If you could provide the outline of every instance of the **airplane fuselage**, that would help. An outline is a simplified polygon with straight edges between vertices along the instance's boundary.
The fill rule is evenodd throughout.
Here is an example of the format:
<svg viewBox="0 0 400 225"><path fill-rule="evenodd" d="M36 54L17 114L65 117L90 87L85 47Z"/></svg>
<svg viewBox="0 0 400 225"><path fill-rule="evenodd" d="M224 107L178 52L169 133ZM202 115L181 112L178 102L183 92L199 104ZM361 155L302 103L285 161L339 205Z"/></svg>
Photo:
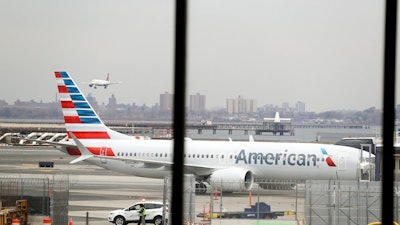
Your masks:
<svg viewBox="0 0 400 225"><path fill-rule="evenodd" d="M360 150L353 148L341 146L321 144L289 143L243 142L189 141L185 141L186 151L184 155L185 164L189 166L184 173L191 173L201 176L210 174L216 170L226 168L243 168L252 171L254 178L292 180L319 179L333 179L354 180L358 179L359 161ZM173 160L173 142L168 140L142 140L108 141L103 144L98 141L92 141L86 140L85 146L105 146L100 148L92 149L88 147L93 153L109 157L99 158L93 158L86 160L92 163L111 170L115 170L127 174L156 178L163 178L171 173L170 166ZM161 163L157 166L151 166L145 161L156 161ZM191 170L191 165L197 169Z"/></svg>
<svg viewBox="0 0 400 225"><path fill-rule="evenodd" d="M109 84L110 86L110 81L105 80L93 79L89 84L90 87L95 87L95 88L99 86L102 86L106 88Z"/></svg>

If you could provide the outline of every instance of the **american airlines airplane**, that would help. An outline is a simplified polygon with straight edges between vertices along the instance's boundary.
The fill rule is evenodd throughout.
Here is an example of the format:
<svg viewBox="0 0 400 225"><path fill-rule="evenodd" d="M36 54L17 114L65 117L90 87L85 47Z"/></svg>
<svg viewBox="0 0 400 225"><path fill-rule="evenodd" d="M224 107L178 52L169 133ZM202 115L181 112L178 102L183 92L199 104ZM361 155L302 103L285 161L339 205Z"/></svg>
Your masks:
<svg viewBox="0 0 400 225"><path fill-rule="evenodd" d="M361 150L350 147L326 144L306 143L292 143L241 141L213 141L193 140L187 139L185 143L184 162L184 173L194 175L199 184L210 184L217 188L226 192L245 191L250 190L255 182L271 179L278 180L337 179L342 180L357 180L360 176ZM119 133L108 128L101 120L67 72L60 71L55 74L62 110L69 139L68 143L54 143L61 150L70 155L78 157L70 163L84 161L108 169L131 175L152 178L163 178L170 175L173 162L173 140L139 140L127 135Z"/></svg>
<svg viewBox="0 0 400 225"><path fill-rule="evenodd" d="M95 89L99 86L103 86L104 88L104 89L108 87L108 85L121 83L119 82L110 82L109 78L109 74L107 74L106 80L97 79L93 79L89 84L89 87L94 87Z"/></svg>

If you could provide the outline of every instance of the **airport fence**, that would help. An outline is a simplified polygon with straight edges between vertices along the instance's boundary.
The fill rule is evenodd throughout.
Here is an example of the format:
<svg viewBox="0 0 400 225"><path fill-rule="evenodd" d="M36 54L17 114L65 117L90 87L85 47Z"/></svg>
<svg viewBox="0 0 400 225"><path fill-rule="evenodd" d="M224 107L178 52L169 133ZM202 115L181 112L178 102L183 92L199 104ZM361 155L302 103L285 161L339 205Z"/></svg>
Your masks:
<svg viewBox="0 0 400 225"><path fill-rule="evenodd" d="M211 186L207 186L207 191L201 194L197 193L194 201L195 207L191 208L196 216L195 221L196 224L219 224L226 219L227 212L244 212L249 210L259 202L269 204L271 212L275 212L281 224L295 224L320 225L345 224L350 225L366 224L382 221L381 205L382 197L381 182L375 181L348 181L326 180L314 180L304 182L281 182L277 181L259 182L253 186L252 190L248 192L234 192L230 193L222 192ZM400 182L395 182L394 203L393 207L387 207L394 210L394 220L399 222L400 216ZM241 224L253 224L257 221L261 221L266 224L270 224L272 218L265 218L264 216L254 217L252 221L244 222ZM251 214L239 214L243 220L246 216L254 216Z"/></svg>
<svg viewBox="0 0 400 225"><path fill-rule="evenodd" d="M272 221L279 220L279 224L304 224L304 201L305 187L304 183L300 183L293 181L288 182L276 181L262 182L255 184L251 190L247 192L228 192L222 191L217 188L210 185L202 186L208 190L196 191L195 198L184 198L184 204L194 206L184 209L190 211L190 220L187 224L205 225L206 224L277 224ZM257 208L258 203L265 204L270 208L271 214L262 213L263 209ZM194 194L196 187L186 185L185 192ZM239 186L231 182L224 183L229 186ZM187 191L190 186L193 190ZM273 216L273 218L268 217Z"/></svg>
<svg viewBox="0 0 400 225"><path fill-rule="evenodd" d="M330 181L306 181L306 187L305 212L308 225L319 224L317 225L332 224L346 224L350 225L365 224L381 221L381 205L382 197L381 182L369 181L371 182L343 181L338 181L332 180ZM400 192L395 192L393 196L394 200L394 207L388 207L388 210L394 209L394 219L398 222L400 217L399 206L400 206L399 199ZM395 182L395 190L399 190L400 182Z"/></svg>
<svg viewBox="0 0 400 225"><path fill-rule="evenodd" d="M43 175L34 176L33 174L28 176L0 177L0 200L2 208L6 209L6 213L13 217L26 217L31 218L39 216L43 216L50 217L54 225L55 224L68 224L68 209L69 187L69 179L68 175L51 175L47 176ZM21 200L26 201L27 205L26 211L19 211L17 202Z"/></svg>
<svg viewBox="0 0 400 225"><path fill-rule="evenodd" d="M182 208L183 206L183 214L182 218L185 224L192 224L195 220L195 212L196 204L195 206L196 201L195 194L195 179L193 175L186 174L184 177L183 191L182 195L183 203ZM166 177L164 180L163 201L164 205L168 206L169 210L164 212L163 218L171 219L171 213L173 209L171 203L175 203L172 200L172 190L173 182L172 177ZM165 224L171 224L164 220Z"/></svg>

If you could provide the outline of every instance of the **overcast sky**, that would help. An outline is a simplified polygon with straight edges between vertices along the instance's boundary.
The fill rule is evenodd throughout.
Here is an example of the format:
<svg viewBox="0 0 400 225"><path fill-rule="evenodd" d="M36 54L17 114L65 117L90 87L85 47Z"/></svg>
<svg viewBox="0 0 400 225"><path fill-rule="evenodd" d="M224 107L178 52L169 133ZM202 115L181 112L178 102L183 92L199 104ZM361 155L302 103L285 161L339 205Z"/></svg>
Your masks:
<svg viewBox="0 0 400 225"><path fill-rule="evenodd" d="M298 101L306 102L306 111L319 112L336 109L348 109L363 110L372 106L382 109L384 13L384 2L374 0L192 0L189 2L188 67L188 95L199 93L207 96L207 108L225 107L227 98L237 98L239 94L245 98L257 100L258 106L269 104L279 105L287 101L292 107ZM159 94L173 91L174 0L0 0L0 97L12 105L17 98L24 101L33 100L54 101L56 97L54 70L64 70L70 73L85 94L90 93L101 102L107 102L112 93L120 103L130 103L153 105L159 102ZM104 78L109 72L112 80L123 82L105 89L92 89L83 83L95 78Z"/></svg>

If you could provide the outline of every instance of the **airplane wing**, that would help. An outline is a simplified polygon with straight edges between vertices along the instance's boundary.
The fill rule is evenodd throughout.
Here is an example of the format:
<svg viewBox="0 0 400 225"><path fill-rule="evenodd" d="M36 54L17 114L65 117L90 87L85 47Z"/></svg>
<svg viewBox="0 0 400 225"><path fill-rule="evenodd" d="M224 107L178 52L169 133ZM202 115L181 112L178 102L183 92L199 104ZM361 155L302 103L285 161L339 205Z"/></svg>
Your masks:
<svg viewBox="0 0 400 225"><path fill-rule="evenodd" d="M95 155L88 151L86 147L77 139L75 135L71 133L71 136L74 142L55 142L42 140L30 139L24 139L30 141L36 141L37 143L46 144L54 146L65 147L77 147L81 153L81 156L71 161L70 164L74 164L91 158L100 158L110 160L117 160L127 162L144 163L143 167L155 168L163 166L168 167L172 167L173 162L168 161L150 160L146 159L130 158L124 158L115 156L111 156ZM198 174L210 174L214 171L218 169L225 168L223 167L211 166L209 165L207 166L195 164L188 164L184 164L186 171L191 173Z"/></svg>
<svg viewBox="0 0 400 225"><path fill-rule="evenodd" d="M76 147L78 146L74 143L70 142L69 143L65 142L55 142L43 140L29 139L23 139L25 140L34 142L32 141L34 141L38 143L52 145L52 146L69 147Z"/></svg>
<svg viewBox="0 0 400 225"><path fill-rule="evenodd" d="M163 166L170 167L173 165L173 162L167 161L151 160L145 159L129 158L125 158L113 156L111 156L93 155L76 137L71 131L70 134L72 138L76 144L75 147L79 147L78 148L82 155L76 159L70 162L71 164L74 163L82 161L93 157L96 158L100 158L112 160L118 160L127 162L131 162L144 163L146 167L154 167L154 168ZM223 168L224 167L207 166L203 165L205 166L194 164L185 164L185 169L189 172L197 174L201 173L202 174L210 174L215 170Z"/></svg>
<svg viewBox="0 0 400 225"><path fill-rule="evenodd" d="M101 158L109 160L117 160L127 162L144 163L143 167L155 168L163 166L166 167L172 167L173 163L174 162L164 161L160 161L143 159L131 158L124 158L113 156L109 156L91 155L96 158ZM189 164L185 163L184 166L186 171L190 173L196 174L200 174L204 175L205 174L210 175L213 171L224 168L226 167L209 166L194 164Z"/></svg>
<svg viewBox="0 0 400 225"><path fill-rule="evenodd" d="M118 82L109 82L108 85L115 84L121 84L123 82L119 81L116 81Z"/></svg>

